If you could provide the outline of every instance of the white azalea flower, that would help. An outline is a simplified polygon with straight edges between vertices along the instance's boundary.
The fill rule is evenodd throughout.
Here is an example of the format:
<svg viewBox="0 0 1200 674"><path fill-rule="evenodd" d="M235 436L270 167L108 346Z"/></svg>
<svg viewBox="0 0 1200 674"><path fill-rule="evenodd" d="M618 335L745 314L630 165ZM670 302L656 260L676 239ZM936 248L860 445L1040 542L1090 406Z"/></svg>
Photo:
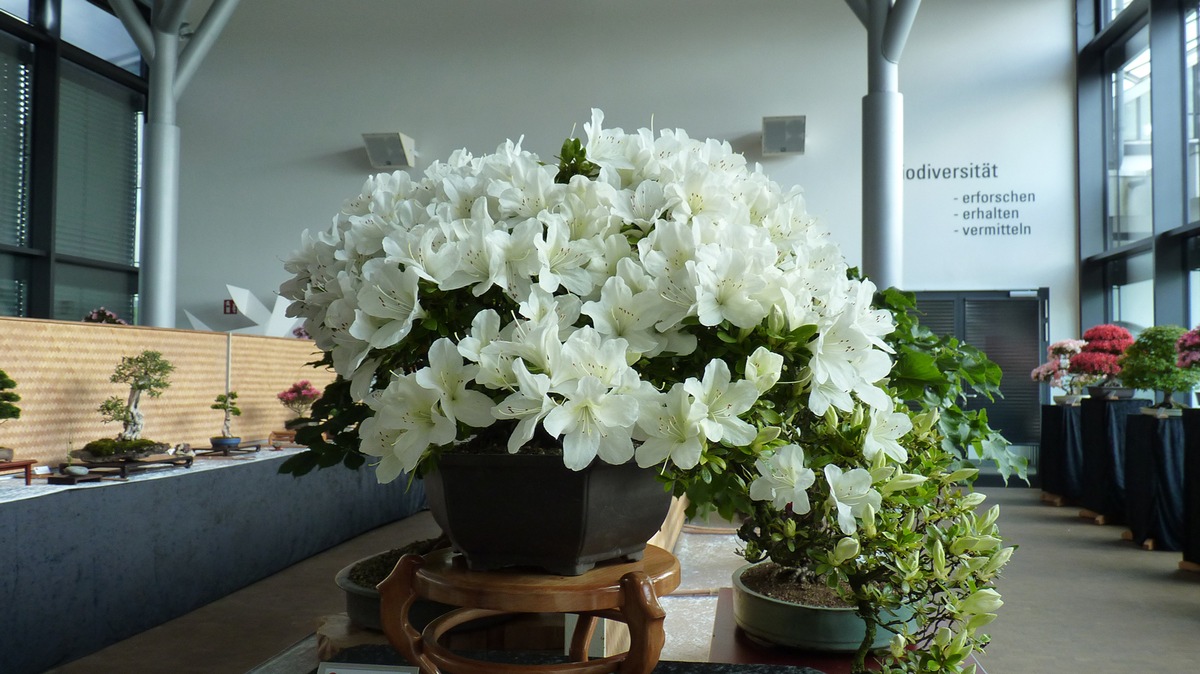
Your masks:
<svg viewBox="0 0 1200 674"><path fill-rule="evenodd" d="M839 527L846 536L854 534L858 526L858 519L873 515L881 508L882 496L878 491L872 488L872 480L870 472L862 468L856 468L846 471L836 464L827 464L823 470L830 489L830 499L836 507Z"/></svg>
<svg viewBox="0 0 1200 674"><path fill-rule="evenodd" d="M758 475L751 483L749 495L752 499L762 501L771 501L775 508L783 511L789 504L795 514L806 514L812 509L806 490L815 483L816 477L815 472L806 466L803 449L796 444L787 444L765 457L756 460L755 465Z"/></svg>
<svg viewBox="0 0 1200 674"><path fill-rule="evenodd" d="M586 241L573 241L565 219L560 215L544 213L540 217L545 226L544 236L535 237L534 243L537 255L539 286L548 293L554 293L560 285L576 295L588 295L595 284L587 268L592 256L594 246L589 246Z"/></svg>
<svg viewBox="0 0 1200 674"><path fill-rule="evenodd" d="M507 445L509 453L515 453L533 437L537 425L555 406L554 400L549 396L550 380L548 376L543 374L530 374L523 361L516 359L511 366L517 382L517 390L494 408L493 413L498 419L515 419L519 422L510 437Z"/></svg>
<svg viewBox="0 0 1200 674"><path fill-rule="evenodd" d="M703 447L701 422L707 417L707 409L681 386L677 383L669 392L643 402L637 425L649 437L635 450L638 466L647 467L659 464L668 459L678 467L686 470L694 467L698 464Z"/></svg>
<svg viewBox="0 0 1200 674"><path fill-rule="evenodd" d="M488 309L477 313L472 320L470 333L458 342L457 349L464 358L476 362L480 360L481 351L499 336L500 326L500 316L493 310Z"/></svg>
<svg viewBox="0 0 1200 674"><path fill-rule="evenodd" d="M872 462L880 452L893 461L902 464L908 461L908 451L897 441L913 429L911 418L906 414L889 409L872 408L868 430L863 443L863 452L866 459Z"/></svg>
<svg viewBox="0 0 1200 674"><path fill-rule="evenodd" d="M415 379L420 386L438 392L441 413L452 421L460 421L472 427L486 427L494 421L491 412L493 402L487 395L467 388L467 384L472 380L479 369L478 365L464 363L453 342L445 337L436 341L429 351L429 366L415 372Z"/></svg>
<svg viewBox="0 0 1200 674"><path fill-rule="evenodd" d="M621 464L632 458L634 454L631 432L638 416L638 401L631 396L613 393L595 377L586 376L559 390L566 399L563 403L548 413L543 423L544 429L554 437L562 437L565 465L572 470L582 470L597 456L608 463Z"/></svg>
<svg viewBox="0 0 1200 674"><path fill-rule="evenodd" d="M396 344L407 336L415 320L424 315L418 300L418 273L412 268L403 269L380 258L374 258L363 265L362 284L357 294L357 308L356 319L349 329L350 334L357 339L368 342L372 348L384 348Z"/></svg>
<svg viewBox="0 0 1200 674"><path fill-rule="evenodd" d="M742 380L731 384L731 375L728 367L721 359L713 359L706 367L701 382L691 377L684 382L683 388L706 407L707 417L700 423L708 440L715 442L722 441L735 446L743 446L752 443L757 433L753 426L738 417L750 409L758 397L758 390L753 382Z"/></svg>
<svg viewBox="0 0 1200 674"><path fill-rule="evenodd" d="M767 313L767 308L753 297L765 284L760 276L746 273L751 263L740 251L724 249L714 255L702 253L701 262L689 262L697 282L696 299L698 316L702 325L715 326L725 321L741 328L750 328L760 323Z"/></svg>
<svg viewBox="0 0 1200 674"><path fill-rule="evenodd" d="M576 331L563 343L561 348L550 362L551 376L552 382L556 385L586 376L594 377L605 386L613 387L618 385L629 368L628 361L628 344L623 338L604 339L595 328L585 327Z"/></svg>
<svg viewBox="0 0 1200 674"><path fill-rule="evenodd" d="M621 338L627 342L629 353L635 357L661 348L661 342L651 330L655 320L653 309L657 303L655 297L647 293L641 293L635 296L622 277L615 276L608 279L603 286L599 300L586 302L582 306L582 312L591 318L595 331L607 339Z"/></svg>
<svg viewBox="0 0 1200 674"><path fill-rule="evenodd" d="M765 392L774 387L781 375L784 362L783 356L772 352L765 347L759 346L747 359L745 367L745 380L753 382L760 394Z"/></svg>
<svg viewBox="0 0 1200 674"><path fill-rule="evenodd" d="M429 447L450 444L455 438L457 429L453 421L438 410L440 398L437 392L419 385L412 375L395 377L387 388L364 401L376 414L364 423L359 436L363 439L362 452L387 459L386 470L390 473L394 468L398 459L400 470L410 472L415 469L424 453ZM386 458L392 455L396 460Z"/></svg>

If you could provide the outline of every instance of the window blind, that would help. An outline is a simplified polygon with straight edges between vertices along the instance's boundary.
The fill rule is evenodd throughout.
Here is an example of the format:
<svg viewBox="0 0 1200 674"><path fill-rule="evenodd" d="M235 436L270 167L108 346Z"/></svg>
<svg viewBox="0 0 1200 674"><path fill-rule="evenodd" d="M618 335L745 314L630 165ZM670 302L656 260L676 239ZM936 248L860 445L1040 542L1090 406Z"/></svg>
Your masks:
<svg viewBox="0 0 1200 674"><path fill-rule="evenodd" d="M31 155L31 51L30 46L0 32L0 243L16 246L28 246L29 190Z"/></svg>
<svg viewBox="0 0 1200 674"><path fill-rule="evenodd" d="M63 62L59 93L60 101L58 140L55 243L58 253L129 265L134 265L137 218L139 112L142 108L141 96L113 82L70 63Z"/></svg>

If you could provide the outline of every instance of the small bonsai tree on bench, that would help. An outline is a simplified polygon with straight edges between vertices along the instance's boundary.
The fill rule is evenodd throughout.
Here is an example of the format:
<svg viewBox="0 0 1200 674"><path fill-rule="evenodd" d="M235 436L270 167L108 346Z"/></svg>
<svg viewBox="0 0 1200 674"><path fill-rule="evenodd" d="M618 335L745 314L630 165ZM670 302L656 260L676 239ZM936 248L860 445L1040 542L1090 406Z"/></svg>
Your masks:
<svg viewBox="0 0 1200 674"><path fill-rule="evenodd" d="M231 424L232 416L241 416L242 412L236 402L238 396L237 392L232 391L216 396L214 404L209 405L211 409L224 411L224 418L221 438L233 439Z"/></svg>
<svg viewBox="0 0 1200 674"><path fill-rule="evenodd" d="M13 390L17 383L8 376L5 371L0 370L0 424L10 419L20 418L20 409L15 403L20 400L20 396ZM12 460L13 452L10 448L0 447L0 461Z"/></svg>
<svg viewBox="0 0 1200 674"><path fill-rule="evenodd" d="M141 396L159 397L170 384L169 376L174 369L173 365L162 357L160 352L147 350L136 356L124 356L109 379L114 383L126 383L131 388L125 401L116 396L111 396L100 405L99 410L105 422L120 421L124 427L115 440L105 439L89 443L83 448L94 456L105 456L133 451L142 451L156 444L152 441L140 438L145 423L140 407Z"/></svg>

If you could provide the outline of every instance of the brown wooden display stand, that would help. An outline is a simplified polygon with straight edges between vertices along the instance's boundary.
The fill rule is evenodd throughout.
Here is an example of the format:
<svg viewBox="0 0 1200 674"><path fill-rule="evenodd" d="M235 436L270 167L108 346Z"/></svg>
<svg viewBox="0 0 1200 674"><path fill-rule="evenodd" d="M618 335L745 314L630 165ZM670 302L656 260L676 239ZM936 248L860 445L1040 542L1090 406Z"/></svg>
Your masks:
<svg viewBox="0 0 1200 674"><path fill-rule="evenodd" d="M25 484L30 486L32 474L32 466L38 462L35 460L18 460L14 461L0 462L0 472L23 469L24 473Z"/></svg>
<svg viewBox="0 0 1200 674"><path fill-rule="evenodd" d="M665 614L657 599L675 590L680 582L680 565L672 553L648 544L642 561L603 564L580 576L562 576L518 570L470 571L461 556L444 549L425 556L409 555L402 557L391 574L380 584L382 628L392 646L425 674L493 674L534 672L544 674L647 674L654 669L665 641L663 626ZM472 621L512 613L572 613L580 616L569 647L572 662L543 665L517 665L476 661L456 655L442 644L442 637L453 628ZM587 649L599 618L621 621L629 626L630 644L628 652L588 661ZM408 620L409 609L419 597L461 607L434 620L419 634Z"/></svg>

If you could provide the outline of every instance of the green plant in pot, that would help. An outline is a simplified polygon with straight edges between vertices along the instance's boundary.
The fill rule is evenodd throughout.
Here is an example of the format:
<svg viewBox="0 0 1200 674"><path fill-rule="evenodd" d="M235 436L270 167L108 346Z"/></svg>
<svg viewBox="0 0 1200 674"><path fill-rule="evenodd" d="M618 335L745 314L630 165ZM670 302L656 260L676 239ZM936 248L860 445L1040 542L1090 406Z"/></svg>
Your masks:
<svg viewBox="0 0 1200 674"><path fill-rule="evenodd" d="M210 406L211 409L222 411L224 416L221 436L215 436L209 439L213 448L235 447L240 444L241 438L233 435L232 430L232 417L241 416L242 412L237 403L238 394L234 390L229 392L217 395L214 401Z"/></svg>
<svg viewBox="0 0 1200 674"><path fill-rule="evenodd" d="M135 356L124 356L110 377L110 382L129 384L129 393L124 400L115 396L110 397L101 404L98 410L106 423L117 421L122 424L122 430L116 438L106 438L90 442L84 447L80 456L102 458L147 453L159 447L160 443L141 437L144 426L144 416L140 408L141 396L158 397L170 386L169 378L175 367L157 351L147 350Z"/></svg>
<svg viewBox="0 0 1200 674"><path fill-rule="evenodd" d="M1190 392L1200 381L1200 370L1179 367L1178 360L1177 344L1188 332L1184 327L1174 325L1148 327L1142 331L1134 341L1124 352L1119 360L1121 381L1132 388L1155 391L1161 394L1163 401L1156 407L1161 410L1179 409L1183 406L1173 399L1175 392Z"/></svg>
<svg viewBox="0 0 1200 674"><path fill-rule="evenodd" d="M0 369L0 423L4 423L11 419L19 418L21 410L16 404L22 398L15 392L16 382L4 371ZM0 461L7 461L13 458L13 450L5 447L0 447Z"/></svg>
<svg viewBox="0 0 1200 674"><path fill-rule="evenodd" d="M879 658L883 671L970 671L969 657L988 642L979 630L994 618L1001 601L993 583L1014 549L1004 546L997 527L998 506L980 513L983 496L966 487L978 472L971 462L986 456L1007 474L1024 475L1024 463L1011 456L1002 437L987 425L986 412L961 410L965 388L990 398L998 391L1000 370L979 351L952 338L935 335L918 324L911 295L890 289L878 295L877 306L890 312L898 324L887 340L896 355L885 389L895 404L886 414L860 406L848 412L817 416L793 399L765 394L758 404L770 404L782 417L778 437L764 443L764 451L730 453L722 470L710 476L694 472L676 477L676 485L698 508L714 508L741 525L742 554L753 564L735 573L734 617L752 637L799 648L853 652L853 672L866 671L871 651L887 647L888 654Z"/></svg>
<svg viewBox="0 0 1200 674"><path fill-rule="evenodd" d="M895 445L969 447L955 440L987 417L944 418L930 410L914 420L892 374L894 348L885 341L898 327L891 310L873 305L876 287L853 273L826 232L807 214L800 191L781 189L722 142L693 140L680 130L627 132L604 128L597 110L583 140L567 139L557 165L548 165L510 141L485 157L459 152L415 178L403 173L373 176L324 231L304 234L302 247L286 264L293 277L280 290L315 341L338 376L312 408L313 424L296 435L310 450L291 458L281 469L297 474L340 463L354 469L369 461L383 482L405 474L423 476L431 494L465 453L488 454L486 476L529 475L522 463L548 454L561 473L541 480L548 489L511 488L492 497L470 488L455 504L474 501L488 517L525 492L550 491L597 467L634 468L711 507L749 502L750 469L802 448L805 469L827 475L847 489L895 493L921 486ZM897 353L914 364L907 376L919 387L940 378L941 360L960 352ZM982 437L971 451L1006 457L1003 441ZM855 514L856 530L872 529L883 510ZM932 387L917 403L938 406L948 393ZM623 474L602 491L620 492L639 478ZM613 512L651 511L661 507L623 502ZM973 363L958 370L967 379L981 374ZM973 470L942 475L953 485ZM963 460L947 451L946 462Z"/></svg>

